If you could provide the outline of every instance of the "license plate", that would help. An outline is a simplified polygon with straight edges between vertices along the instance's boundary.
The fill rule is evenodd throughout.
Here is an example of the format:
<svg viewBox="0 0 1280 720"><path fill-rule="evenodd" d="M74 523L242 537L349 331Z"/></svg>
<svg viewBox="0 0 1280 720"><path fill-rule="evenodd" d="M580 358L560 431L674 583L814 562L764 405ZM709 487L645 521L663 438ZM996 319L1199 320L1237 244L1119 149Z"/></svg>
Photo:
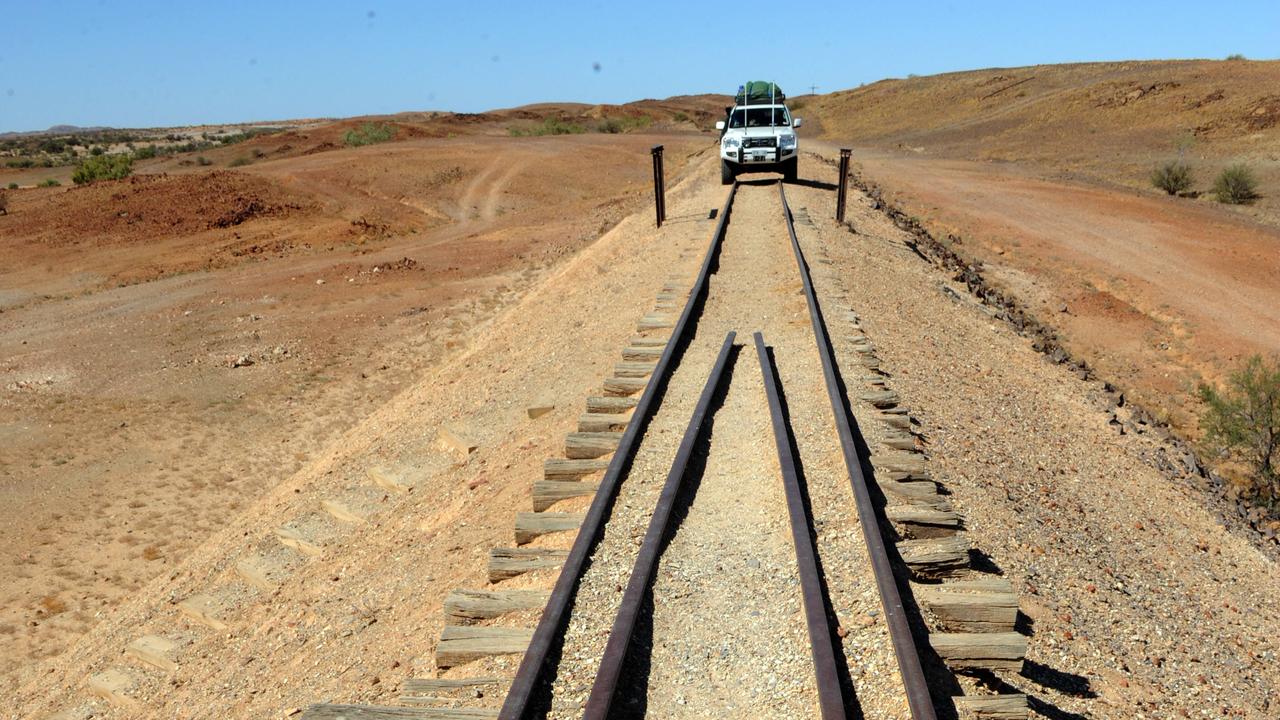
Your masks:
<svg viewBox="0 0 1280 720"><path fill-rule="evenodd" d="M757 152L752 154L753 161L762 161L766 159L767 155L762 152Z"/></svg>

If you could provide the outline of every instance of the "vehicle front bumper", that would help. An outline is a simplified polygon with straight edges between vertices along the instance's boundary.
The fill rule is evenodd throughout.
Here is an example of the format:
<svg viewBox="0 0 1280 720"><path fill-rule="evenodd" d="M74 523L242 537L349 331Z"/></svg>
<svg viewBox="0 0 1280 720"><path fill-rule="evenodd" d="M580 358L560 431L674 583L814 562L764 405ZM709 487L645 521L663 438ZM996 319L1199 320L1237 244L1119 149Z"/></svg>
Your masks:
<svg viewBox="0 0 1280 720"><path fill-rule="evenodd" d="M771 147L751 148L726 148L722 147L720 155L723 160L743 169L747 169L756 166L770 166L779 164L796 156L799 148L780 149Z"/></svg>

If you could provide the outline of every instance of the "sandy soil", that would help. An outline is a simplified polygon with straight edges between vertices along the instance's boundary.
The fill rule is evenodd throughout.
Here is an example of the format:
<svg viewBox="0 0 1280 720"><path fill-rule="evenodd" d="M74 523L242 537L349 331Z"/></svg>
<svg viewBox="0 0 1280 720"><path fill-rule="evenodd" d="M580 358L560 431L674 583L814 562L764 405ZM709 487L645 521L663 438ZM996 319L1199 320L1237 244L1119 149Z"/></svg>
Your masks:
<svg viewBox="0 0 1280 720"><path fill-rule="evenodd" d="M1197 408L1191 396L1199 381L1218 381L1243 358L1253 353L1280 354L1280 231L1208 202L1196 202L1101 186L1052 180L1030 168L949 160L945 161L861 148L855 155L865 177L884 186L895 203L922 218L938 238L951 234L961 239L955 250L986 263L988 273L1030 305L1033 312L1064 332L1069 348L1181 431L1195 434Z"/></svg>
<svg viewBox="0 0 1280 720"><path fill-rule="evenodd" d="M191 550L426 370L457 354L466 335L522 296L532 284L648 200L648 146L665 141L669 172L678 178L688 154L707 144L698 136L589 136L511 139L476 136L419 140L263 161L243 170L185 171L78 188L21 191L0 221L4 240L0 279L0 545L4 577L0 687L9 689L66 648L159 574L171 573Z"/></svg>

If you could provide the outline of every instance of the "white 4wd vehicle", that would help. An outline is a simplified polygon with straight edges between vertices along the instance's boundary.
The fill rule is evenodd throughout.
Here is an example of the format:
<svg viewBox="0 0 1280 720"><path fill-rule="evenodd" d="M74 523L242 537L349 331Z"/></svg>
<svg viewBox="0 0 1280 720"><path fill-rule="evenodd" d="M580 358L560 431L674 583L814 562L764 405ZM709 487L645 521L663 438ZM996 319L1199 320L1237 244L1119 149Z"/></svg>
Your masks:
<svg viewBox="0 0 1280 720"><path fill-rule="evenodd" d="M798 141L795 130L801 126L802 118L793 118L784 104L734 105L726 121L716 122L716 128L722 131L720 150L723 184L731 184L738 174L746 172L781 172L788 183L797 179Z"/></svg>

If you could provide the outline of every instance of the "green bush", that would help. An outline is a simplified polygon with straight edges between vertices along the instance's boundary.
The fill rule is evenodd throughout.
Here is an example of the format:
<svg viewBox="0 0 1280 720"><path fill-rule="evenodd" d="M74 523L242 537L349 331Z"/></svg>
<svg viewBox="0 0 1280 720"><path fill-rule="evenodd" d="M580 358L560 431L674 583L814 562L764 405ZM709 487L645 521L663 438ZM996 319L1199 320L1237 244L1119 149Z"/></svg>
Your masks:
<svg viewBox="0 0 1280 720"><path fill-rule="evenodd" d="M348 131L344 136L344 142L347 146L356 147L390 141L395 136L395 128L384 123L364 123L359 128Z"/></svg>
<svg viewBox="0 0 1280 720"><path fill-rule="evenodd" d="M239 167L248 165L252 162L248 157L240 156L233 159L228 165L230 167Z"/></svg>
<svg viewBox="0 0 1280 720"><path fill-rule="evenodd" d="M542 124L527 128L509 127L509 134L514 137L577 134L585 133L587 130L584 126L555 118L546 118Z"/></svg>
<svg viewBox="0 0 1280 720"><path fill-rule="evenodd" d="M685 122L689 120L689 116L685 112L681 111L677 111L673 116L673 120L677 122Z"/></svg>
<svg viewBox="0 0 1280 720"><path fill-rule="evenodd" d="M57 179L50 178L38 184L38 187L58 187L62 185Z"/></svg>
<svg viewBox="0 0 1280 720"><path fill-rule="evenodd" d="M645 116L628 116L619 118L608 118L597 124L597 132L614 134L628 132L632 130L647 127L652 124L652 118Z"/></svg>
<svg viewBox="0 0 1280 720"><path fill-rule="evenodd" d="M1170 195L1175 195L1190 189L1192 182L1192 172L1190 166L1180 160L1166 162L1152 171L1150 178L1152 185L1164 191Z"/></svg>
<svg viewBox="0 0 1280 720"><path fill-rule="evenodd" d="M1236 54L1231 54L1226 57L1226 61L1243 61L1247 59L1243 54L1235 53Z"/></svg>
<svg viewBox="0 0 1280 720"><path fill-rule="evenodd" d="M73 182L77 184L90 183L99 180L112 180L121 179L130 175L132 171L132 158L125 154L92 156L80 164L74 172L72 178Z"/></svg>
<svg viewBox="0 0 1280 720"><path fill-rule="evenodd" d="M1243 164L1235 164L1223 170L1214 183L1213 190L1219 202L1230 204L1242 204L1250 202L1258 197L1257 188L1257 181L1251 169Z"/></svg>
<svg viewBox="0 0 1280 720"><path fill-rule="evenodd" d="M102 155L106 152L102 146L93 146L90 151L92 155L97 156Z"/></svg>
<svg viewBox="0 0 1280 720"><path fill-rule="evenodd" d="M135 150L133 154L134 158L139 160L156 158L158 151L155 145L150 145Z"/></svg>
<svg viewBox="0 0 1280 720"><path fill-rule="evenodd" d="M1280 500L1280 474L1277 467L1280 462L1280 357L1267 362L1259 355L1253 355L1238 372L1231 373L1226 390L1221 391L1208 385L1200 385L1199 396L1208 406L1201 422L1206 441L1212 449L1222 451L1248 463L1254 473L1252 489L1258 498L1272 504Z"/></svg>
<svg viewBox="0 0 1280 720"><path fill-rule="evenodd" d="M32 168L36 163L30 159L21 159L19 160L11 160L6 163L9 168Z"/></svg>
<svg viewBox="0 0 1280 720"><path fill-rule="evenodd" d="M16 182L11 182L7 185L9 189L18 189L20 185Z"/></svg>

